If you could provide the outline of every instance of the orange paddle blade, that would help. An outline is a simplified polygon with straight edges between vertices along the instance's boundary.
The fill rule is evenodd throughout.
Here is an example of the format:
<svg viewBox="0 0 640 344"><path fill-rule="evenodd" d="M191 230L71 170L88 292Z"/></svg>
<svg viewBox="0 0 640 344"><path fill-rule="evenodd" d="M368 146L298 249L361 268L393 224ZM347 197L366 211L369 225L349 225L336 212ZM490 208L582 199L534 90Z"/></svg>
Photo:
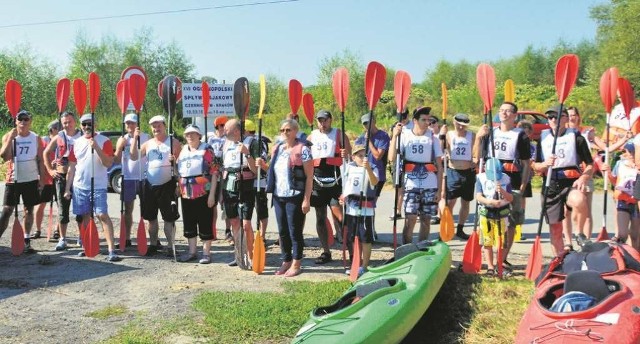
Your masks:
<svg viewBox="0 0 640 344"><path fill-rule="evenodd" d="M253 231L250 230L248 231L245 230L246 240L247 253L249 257L249 259L253 260L253 252L255 239L254 236Z"/></svg>
<svg viewBox="0 0 640 344"><path fill-rule="evenodd" d="M450 241L453 237L455 233L454 232L454 221L453 216L449 207L446 205L442 211L440 226L440 236L442 241L446 242Z"/></svg>
<svg viewBox="0 0 640 344"><path fill-rule="evenodd" d="M14 256L18 256L22 254L24 250L25 246L23 229L21 224L17 217L14 220L12 231L11 247L11 251Z"/></svg>
<svg viewBox="0 0 640 344"><path fill-rule="evenodd" d="M261 234L259 230L257 230L256 238L254 243L253 252L252 270L256 273L259 274L263 273L265 265L266 251L265 253L264 241Z"/></svg>
<svg viewBox="0 0 640 344"><path fill-rule="evenodd" d="M148 249L147 242L146 231L144 221L145 220L141 219L140 220L137 231L137 248L139 255L143 256L147 254L147 247Z"/></svg>
<svg viewBox="0 0 640 344"><path fill-rule="evenodd" d="M542 269L542 257L540 237L541 236L537 235L535 240L529 257L527 267L525 271L525 277L530 280L534 281L540 273Z"/></svg>
<svg viewBox="0 0 640 344"><path fill-rule="evenodd" d="M126 244L126 225L124 219L124 215L121 215L120 225L119 244L120 248L119 248L121 252L125 252Z"/></svg>
<svg viewBox="0 0 640 344"><path fill-rule="evenodd" d="M476 274L480 272L482 255L481 252L481 247L479 243L478 235L476 230L474 230L471 235L466 244L465 247L462 260L462 269L464 273L472 274Z"/></svg>
<svg viewBox="0 0 640 344"><path fill-rule="evenodd" d="M351 282L355 282L358 278L358 274L360 265L360 244L358 235L356 235L355 238L353 246L353 257L349 279Z"/></svg>
<svg viewBox="0 0 640 344"><path fill-rule="evenodd" d="M325 225L327 229L327 240L329 247L333 246L334 242L334 234L333 229L331 225L331 221L327 218L325 220Z"/></svg>
<svg viewBox="0 0 640 344"><path fill-rule="evenodd" d="M499 278L503 278L503 276L504 268L502 263L504 259L503 254L504 254L503 250L503 246L502 231L499 231L498 244L497 264L498 272L498 276Z"/></svg>
<svg viewBox="0 0 640 344"><path fill-rule="evenodd" d="M90 219L88 226L88 232L87 230L88 238L88 242L86 246L89 248L86 253L87 257L93 258L99 254L100 250L100 240L96 225L94 220Z"/></svg>
<svg viewBox="0 0 640 344"><path fill-rule="evenodd" d="M606 227L603 226L597 238L598 243L599 242L602 241L609 240L609 236L607 232Z"/></svg>

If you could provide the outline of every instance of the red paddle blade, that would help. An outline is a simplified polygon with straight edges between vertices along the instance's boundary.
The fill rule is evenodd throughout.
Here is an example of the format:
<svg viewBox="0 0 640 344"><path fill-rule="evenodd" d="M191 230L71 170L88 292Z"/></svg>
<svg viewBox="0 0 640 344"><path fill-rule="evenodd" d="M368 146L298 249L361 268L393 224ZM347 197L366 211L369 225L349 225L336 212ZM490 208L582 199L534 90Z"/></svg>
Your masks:
<svg viewBox="0 0 640 344"><path fill-rule="evenodd" d="M210 102L210 92L208 83L206 81L202 81L201 86L202 97L203 111L203 115L205 119L208 117L209 108Z"/></svg>
<svg viewBox="0 0 640 344"><path fill-rule="evenodd" d="M618 71L616 67L611 67L605 71L601 77L599 86L601 99L603 104L605 108L606 113L610 113L614 103L615 103L618 87Z"/></svg>
<svg viewBox="0 0 640 344"><path fill-rule="evenodd" d="M410 93L411 87L411 79L409 74L404 71L400 70L396 72L394 79L394 96L396 104L397 112L400 113L405 109Z"/></svg>
<svg viewBox="0 0 640 344"><path fill-rule="evenodd" d="M137 248L139 255L143 256L147 254L147 249L148 247L147 242L146 231L144 221L145 220L141 219L140 220L137 230Z"/></svg>
<svg viewBox="0 0 640 344"><path fill-rule="evenodd" d="M560 103L564 103L564 102L575 84L579 69L579 60L577 55L573 54L566 54L557 61L555 72L555 82L556 90Z"/></svg>
<svg viewBox="0 0 640 344"><path fill-rule="evenodd" d="M90 221L88 227L88 239L89 241L87 245L90 248L86 254L88 257L92 258L98 255L100 250L100 241L99 236L95 222L92 218Z"/></svg>
<svg viewBox="0 0 640 344"><path fill-rule="evenodd" d="M360 244L358 236L356 234L355 239L353 245L353 257L349 279L351 282L355 282L358 278L358 274L360 265L360 247L359 249Z"/></svg>
<svg viewBox="0 0 640 344"><path fill-rule="evenodd" d="M98 103L100 94L100 81L99 76L94 72L89 73L89 89L90 107L91 113L94 113Z"/></svg>
<svg viewBox="0 0 640 344"><path fill-rule="evenodd" d="M530 253L527 266L525 272L525 277L530 280L533 281L538 277L542 269L542 249L541 247L540 236L538 235L535 240Z"/></svg>
<svg viewBox="0 0 640 344"><path fill-rule="evenodd" d="M56 98L58 110L59 113L62 113L65 109L68 103L69 98L71 89L71 81L67 78L62 78L57 82L56 93Z"/></svg>
<svg viewBox="0 0 640 344"><path fill-rule="evenodd" d="M474 230L467 242L464 251L462 261L462 269L464 273L472 274L476 274L480 272L481 258L481 248L479 244L477 232L478 231ZM476 261L479 257L480 264Z"/></svg>
<svg viewBox="0 0 640 344"><path fill-rule="evenodd" d="M314 105L314 101L313 96L309 93L305 93L302 99L304 113L307 120L310 125L313 125L313 119L315 112Z"/></svg>
<svg viewBox="0 0 640 344"><path fill-rule="evenodd" d="M11 249L12 255L17 256L23 253L25 245L24 239L24 235L21 223L16 216L13 224L11 242Z"/></svg>
<svg viewBox="0 0 640 344"><path fill-rule="evenodd" d="M292 113L297 114L301 104L303 95L302 85L299 81L295 79L291 79L289 83L289 100L290 106Z"/></svg>
<svg viewBox="0 0 640 344"><path fill-rule="evenodd" d="M334 73L332 78L333 88L334 97L341 112L345 111L347 101L349 92L349 77L348 70L344 67L339 67Z"/></svg>
<svg viewBox="0 0 640 344"><path fill-rule="evenodd" d="M143 76L139 74L132 74L128 80L128 88L131 102L132 102L136 112L138 113L141 111L146 95L147 80Z"/></svg>
<svg viewBox="0 0 640 344"><path fill-rule="evenodd" d="M22 93L22 88L19 82L15 80L11 79L7 81L5 89L5 98L9 111L13 118L15 118L20 109Z"/></svg>
<svg viewBox="0 0 640 344"><path fill-rule="evenodd" d="M620 99L625 111L626 117L629 118L631 110L635 107L636 103L635 102L635 98L634 91L632 86L628 80L620 77L618 80L618 92L620 96Z"/></svg>
<svg viewBox="0 0 640 344"><path fill-rule="evenodd" d="M485 63L482 63L478 65L476 72L476 78L478 90L481 98L484 104L485 113L489 113L493 106L493 102L495 97L496 87L496 82L494 69L490 65Z"/></svg>
<svg viewBox="0 0 640 344"><path fill-rule="evenodd" d="M124 219L124 215L121 215L120 222L119 244L119 248L120 252L125 252L126 246L126 225Z"/></svg>
<svg viewBox="0 0 640 344"><path fill-rule="evenodd" d="M605 229L607 228L603 226L596 240L599 242L602 241L609 240L609 236L607 230Z"/></svg>
<svg viewBox="0 0 640 344"><path fill-rule="evenodd" d="M87 97L87 87L85 82L81 79L74 79L73 84L73 93L74 101L78 115L81 116L84 112L86 107Z"/></svg>
<svg viewBox="0 0 640 344"><path fill-rule="evenodd" d="M126 80L121 80L117 82L116 90L116 94L117 102L122 114L125 114L127 108L129 104L130 97L129 88L129 82Z"/></svg>
<svg viewBox="0 0 640 344"><path fill-rule="evenodd" d="M327 229L327 240L329 247L333 246L334 242L334 232L332 227L331 222L328 218L325 218L325 225Z"/></svg>
<svg viewBox="0 0 640 344"><path fill-rule="evenodd" d="M373 61L368 64L365 75L365 93L367 100L369 110L373 110L380 98L381 94L384 89L385 84L386 80L386 70L384 66L378 62Z"/></svg>

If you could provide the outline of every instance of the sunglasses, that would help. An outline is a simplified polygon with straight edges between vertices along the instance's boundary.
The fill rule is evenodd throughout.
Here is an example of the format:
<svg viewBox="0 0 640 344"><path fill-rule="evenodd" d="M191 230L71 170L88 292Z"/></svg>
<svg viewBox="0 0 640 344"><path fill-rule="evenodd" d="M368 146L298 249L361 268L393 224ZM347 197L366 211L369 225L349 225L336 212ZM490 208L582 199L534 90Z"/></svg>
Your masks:
<svg viewBox="0 0 640 344"><path fill-rule="evenodd" d="M555 120L559 117L556 115L548 115L547 118L549 120ZM566 117L568 116L563 114L562 117Z"/></svg>
<svg viewBox="0 0 640 344"><path fill-rule="evenodd" d="M292 129L290 128L282 128L284 129L280 129L280 133L288 133L292 131Z"/></svg>
<svg viewBox="0 0 640 344"><path fill-rule="evenodd" d="M329 119L328 117L324 117L322 118L317 118L317 121L321 123L322 123Z"/></svg>
<svg viewBox="0 0 640 344"><path fill-rule="evenodd" d="M21 117L17 118L17 121L22 122L29 122L30 120L30 118L28 117L22 117L20 118Z"/></svg>
<svg viewBox="0 0 640 344"><path fill-rule="evenodd" d="M364 126L368 126L369 122L362 122L363 127Z"/></svg>
<svg viewBox="0 0 640 344"><path fill-rule="evenodd" d="M91 122L85 122L81 123L81 126L84 127L89 127L93 126L91 124Z"/></svg>
<svg viewBox="0 0 640 344"><path fill-rule="evenodd" d="M470 123L470 120L466 119L458 119L454 118L457 122L466 124Z"/></svg>
<svg viewBox="0 0 640 344"><path fill-rule="evenodd" d="M428 120L429 125L432 125L437 123L437 120L431 119Z"/></svg>

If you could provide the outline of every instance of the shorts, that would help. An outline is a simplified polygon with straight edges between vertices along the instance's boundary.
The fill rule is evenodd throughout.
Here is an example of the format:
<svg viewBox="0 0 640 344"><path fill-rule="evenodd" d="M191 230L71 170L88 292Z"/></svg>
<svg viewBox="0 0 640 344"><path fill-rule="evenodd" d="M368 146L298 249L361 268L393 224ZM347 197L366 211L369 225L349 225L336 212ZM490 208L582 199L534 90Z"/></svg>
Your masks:
<svg viewBox="0 0 640 344"><path fill-rule="evenodd" d="M461 197L465 201L472 201L474 198L476 175L475 169L458 170L450 168L448 168L446 173L447 181L447 192L446 196L447 200L455 199Z"/></svg>
<svg viewBox="0 0 640 344"><path fill-rule="evenodd" d="M488 247L493 247L498 241L498 236L500 233L503 245L505 238L506 219L504 218L498 220L496 219L489 219L483 216L479 218L480 231L479 242L481 246Z"/></svg>
<svg viewBox="0 0 640 344"><path fill-rule="evenodd" d="M434 189L414 189L404 192L403 203L403 208L406 215L415 215L436 216L438 213L438 205L435 201L436 197L437 189L433 188Z"/></svg>
<svg viewBox="0 0 640 344"><path fill-rule="evenodd" d="M137 195L141 195L142 189L141 187L142 185L141 181L137 180L123 180L122 190L124 202L130 202L134 201Z"/></svg>
<svg viewBox="0 0 640 344"><path fill-rule="evenodd" d="M223 196L224 208L226 215L227 219L234 219L240 217L240 211L242 211L242 216L243 220L250 220L252 216L255 203L255 189L251 189L253 190L242 193L243 200L242 210L240 203L239 194L230 192L226 190L223 190Z"/></svg>
<svg viewBox="0 0 640 344"><path fill-rule="evenodd" d="M25 207L32 207L40 203L39 196L40 193L38 189L38 180L28 182L20 183L9 183L5 184L4 202L4 206L9 206L11 207L16 206L19 201L20 196L22 197L22 201Z"/></svg>
<svg viewBox="0 0 640 344"><path fill-rule="evenodd" d="M310 202L311 207L320 207L333 206L339 204L338 200L342 192L342 188L341 183L335 185L327 188L317 186L317 182L314 181Z"/></svg>
<svg viewBox="0 0 640 344"><path fill-rule="evenodd" d="M373 239L374 225L373 216L357 216L345 214L344 221L344 226L346 226L348 230L348 234L350 239L350 242L354 243L356 232L361 243L373 244ZM353 230L357 227L357 231Z"/></svg>
<svg viewBox="0 0 640 344"><path fill-rule="evenodd" d="M147 181L145 181L144 192L143 190L144 200L142 210L144 220L151 221L157 220L158 210L160 211L163 221L168 222L175 222L180 216L178 211L176 191L176 183L173 179L166 183L161 185L152 185Z"/></svg>
<svg viewBox="0 0 640 344"><path fill-rule="evenodd" d="M257 215L259 220L267 219L268 217L268 200L267 195L265 191L265 189L261 189L256 195L256 201L257 199L256 207L255 205Z"/></svg>
<svg viewBox="0 0 640 344"><path fill-rule="evenodd" d="M527 198L531 198L532 196L532 190L531 179L526 185L523 195L523 197Z"/></svg>
<svg viewBox="0 0 640 344"><path fill-rule="evenodd" d="M53 184L48 184L50 185L45 185L41 191L39 197L40 203L46 203L51 202L54 200L55 188Z"/></svg>
<svg viewBox="0 0 640 344"><path fill-rule="evenodd" d="M213 209L208 207L207 201L208 199L208 195L203 196L195 199L189 199L181 198L183 217L184 236L187 238L195 238L197 235L202 241L213 240Z"/></svg>
<svg viewBox="0 0 640 344"><path fill-rule="evenodd" d="M66 174L61 176L57 179L55 181L57 191L57 196L59 204L59 224L68 224L70 221L69 217L71 202L71 200L64 197L64 193L66 186ZM73 185L70 188L71 193L73 194Z"/></svg>
<svg viewBox="0 0 640 344"><path fill-rule="evenodd" d="M628 203L624 201L617 201L616 204L616 208L619 212L621 211L625 212L629 214L631 219L635 219L640 218L640 212L636 203Z"/></svg>
<svg viewBox="0 0 640 344"><path fill-rule="evenodd" d="M548 224L555 224L561 222L565 217L565 208L568 195L573 188L572 186L576 179L563 179L559 180L551 180L550 186L548 191L546 204L541 205L545 211L545 219ZM544 192L545 187L543 187L543 196Z"/></svg>
<svg viewBox="0 0 640 344"><path fill-rule="evenodd" d="M91 213L91 190L80 189L75 187L72 195L73 209L73 213L76 215L85 215ZM94 189L94 200L93 209L94 213L100 215L104 214L108 214L107 197L107 189Z"/></svg>

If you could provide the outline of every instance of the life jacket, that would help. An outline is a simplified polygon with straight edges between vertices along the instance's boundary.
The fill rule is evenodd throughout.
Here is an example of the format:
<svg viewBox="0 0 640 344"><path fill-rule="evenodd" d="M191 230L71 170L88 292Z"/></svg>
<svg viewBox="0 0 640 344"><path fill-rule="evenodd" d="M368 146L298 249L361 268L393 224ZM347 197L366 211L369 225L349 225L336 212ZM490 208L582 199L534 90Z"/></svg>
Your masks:
<svg viewBox="0 0 640 344"><path fill-rule="evenodd" d="M324 158L326 164L332 166L342 166L342 159L340 155L340 151L343 145L341 139L340 130L336 128L332 128L328 134L325 134L316 129L311 134L311 140L314 150L318 151L311 154L318 157L313 159L313 167L319 167ZM330 155L331 151L334 152L333 156ZM331 144L333 148L332 150Z"/></svg>
<svg viewBox="0 0 640 344"><path fill-rule="evenodd" d="M194 199L206 195L210 188L211 177L210 163L205 158L205 153L210 152L211 156L210 159L213 159L213 152L208 143L200 143L199 147L193 150L187 145L184 146L177 160L178 172L180 177L178 183L183 198Z"/></svg>
<svg viewBox="0 0 640 344"><path fill-rule="evenodd" d="M552 168L552 179L556 180L561 179L576 179L580 177L582 173L578 165L579 165L577 150L577 138L579 135L574 129L565 129L565 132L556 139L556 148L555 152L556 156L556 160L555 164ZM542 155L543 159L551 155L554 137L550 129L548 129L541 132L540 144L542 148Z"/></svg>
<svg viewBox="0 0 640 344"><path fill-rule="evenodd" d="M6 182L11 183L15 182L19 183L30 182L39 179L38 158L38 149L41 145L40 137L31 130L27 136L16 136L15 141L16 152L13 152L14 158L9 161L9 167L6 176ZM8 143L13 145L13 142Z"/></svg>
<svg viewBox="0 0 640 344"><path fill-rule="evenodd" d="M305 145L296 138L296 144L291 149L289 157L289 164L290 172L288 176L289 180L289 185L291 189L303 192L305 189L306 177L303 166L302 155L302 149ZM274 146L270 156L272 156L270 165L267 174L267 179L266 192L271 193L275 192L275 184L276 180L275 171L275 163L278 156L281 153L284 142L280 142Z"/></svg>
<svg viewBox="0 0 640 344"><path fill-rule="evenodd" d="M627 165L624 160L619 160L616 167L614 170L616 173L616 181L614 193L614 198L619 201L623 201L629 204L636 204L637 200L633 196L633 192L637 175L637 171L636 168L628 166Z"/></svg>

